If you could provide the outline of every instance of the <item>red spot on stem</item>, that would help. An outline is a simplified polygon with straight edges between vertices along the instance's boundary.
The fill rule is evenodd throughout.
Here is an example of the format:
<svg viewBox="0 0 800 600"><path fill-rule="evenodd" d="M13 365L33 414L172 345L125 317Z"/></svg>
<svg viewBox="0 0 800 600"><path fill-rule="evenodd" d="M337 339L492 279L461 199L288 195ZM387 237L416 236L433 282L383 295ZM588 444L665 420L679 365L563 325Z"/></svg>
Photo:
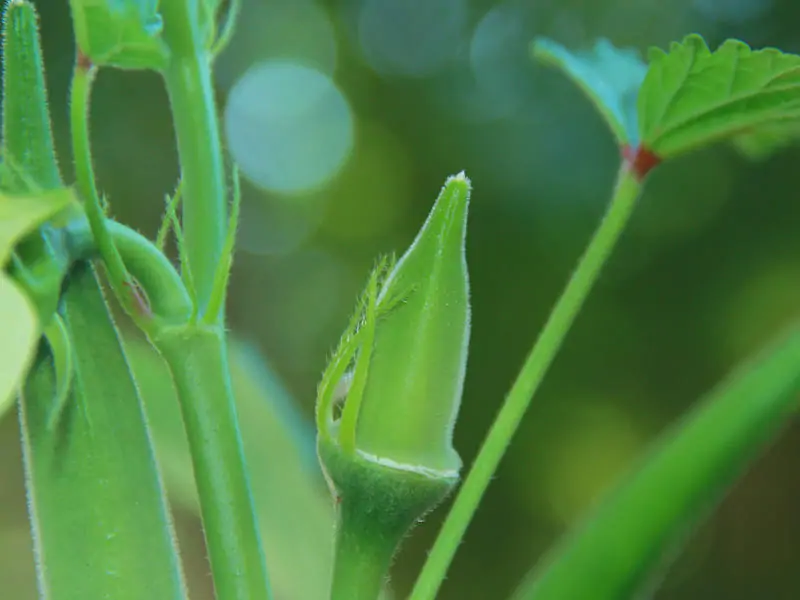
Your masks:
<svg viewBox="0 0 800 600"><path fill-rule="evenodd" d="M652 169L659 165L662 159L652 151L645 147L640 145L634 148L626 144L622 149L622 155L629 168L640 181L644 179Z"/></svg>
<svg viewBox="0 0 800 600"><path fill-rule="evenodd" d="M143 289L136 282L128 280L124 284L129 290L131 299L135 308L139 315L147 318L152 317L152 312L149 301Z"/></svg>
<svg viewBox="0 0 800 600"><path fill-rule="evenodd" d="M94 67L93 63L88 56L78 49L76 57L76 65L78 69L88 72Z"/></svg>

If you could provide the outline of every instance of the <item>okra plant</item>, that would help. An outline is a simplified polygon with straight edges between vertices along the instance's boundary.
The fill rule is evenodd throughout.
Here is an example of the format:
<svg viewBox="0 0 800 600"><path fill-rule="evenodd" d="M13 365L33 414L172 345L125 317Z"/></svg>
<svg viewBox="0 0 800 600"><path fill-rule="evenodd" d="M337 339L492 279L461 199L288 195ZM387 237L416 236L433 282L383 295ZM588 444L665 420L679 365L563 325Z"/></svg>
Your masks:
<svg viewBox="0 0 800 600"><path fill-rule="evenodd" d="M2 317L0 410L18 409L40 596L49 599L186 599L188 594L165 490L191 470L187 495L201 517L216 597L220 600L259 600L277 597L370 600L389 593L388 575L395 552L414 525L452 495L452 506L410 596L414 600L435 598L455 552L512 436L635 208L650 172L663 162L724 139L747 151L764 151L788 141L800 118L800 57L729 40L713 52L697 34L642 57L600 40L592 50L573 53L547 38L533 43L534 58L562 69L591 99L608 125L620 149L620 168L607 211L520 371L461 486L461 460L452 443L468 361L471 311L465 243L471 185L464 173L449 177L414 242L399 258L380 258L317 388L317 455L329 487L335 534L333 554L314 564L330 578L329 592L305 587L301 577L288 578L279 564L292 536L313 519L322 549L329 515L320 507L312 479L302 479L309 508L283 538L271 528L282 516L254 501L254 487L278 498L285 479L299 480L315 468L300 459L298 445L283 440L294 419L273 402L272 424L254 430L250 407L237 396L224 315L240 199L237 170L223 151L213 90L213 60L234 33L238 0L70 0L76 50L69 105L75 182L64 182L53 145L36 11L30 0L6 0L3 12L3 142L0 202L0 310ZM721 383L665 435L586 520L522 581L514 597L521 600L633 598L657 582L665 553L677 545L795 413L800 395L800 327L795 327ZM182 174L167 200L163 225L153 242L112 218L113 198L105 199L94 173L89 131L92 86L99 69L150 70L163 77L172 112ZM111 314L117 305L160 355L169 373L156 382L137 379L131 356L134 346L125 342ZM285 452L264 459L289 466L278 478L272 465L246 462L250 440L268 434ZM186 440L186 461L171 465L156 449L166 421L173 423L169 436ZM163 251L170 233L178 247L177 267Z"/></svg>

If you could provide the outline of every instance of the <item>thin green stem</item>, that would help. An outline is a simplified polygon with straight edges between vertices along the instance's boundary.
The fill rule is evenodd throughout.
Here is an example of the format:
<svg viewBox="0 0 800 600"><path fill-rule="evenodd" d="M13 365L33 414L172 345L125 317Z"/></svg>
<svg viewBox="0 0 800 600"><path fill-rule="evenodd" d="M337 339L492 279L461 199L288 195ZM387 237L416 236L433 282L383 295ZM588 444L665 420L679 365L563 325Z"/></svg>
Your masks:
<svg viewBox="0 0 800 600"><path fill-rule="evenodd" d="M213 324L224 311L229 279L233 261L241 203L241 189L238 168L234 168L233 177L233 200L227 233L221 259L218 264L212 288L212 295L208 302L206 314L204 320L204 324Z"/></svg>
<svg viewBox="0 0 800 600"><path fill-rule="evenodd" d="M164 21L164 37L171 50L171 58L163 74L171 105L181 166L183 188L182 219L186 257L192 271L199 316L205 317L206 309L214 293L215 274L223 252L228 225L224 166L210 64L211 56L201 33L199 9L197 0L167 0L161 4ZM220 309L219 314L209 316L216 322L222 322L223 313Z"/></svg>
<svg viewBox="0 0 800 600"><path fill-rule="evenodd" d="M89 128L89 118L92 88L97 68L86 61L85 57L78 55L73 73L70 97L70 110L71 132L76 179L76 186L83 201L84 209L98 250L103 260L111 288L125 311L144 332L152 331L152 323L121 256L107 227L106 216L96 186L92 161Z"/></svg>
<svg viewBox="0 0 800 600"><path fill-rule="evenodd" d="M229 373L224 333L219 327L202 327L192 324L161 331L153 342L166 358L174 380L190 447L209 557L217 600L268 600L271 596L267 578L265 557L258 532L258 526L244 456Z"/></svg>
<svg viewBox="0 0 800 600"><path fill-rule="evenodd" d="M153 331L169 324L185 323L192 310L191 300L181 278L167 257L148 239L126 226L107 218L105 227L130 273L144 289L156 321L153 325ZM67 249L71 259L75 260L94 258L98 250L87 220L77 219L70 222L66 228Z"/></svg>
<svg viewBox="0 0 800 600"><path fill-rule="evenodd" d="M523 416L600 272L626 225L640 193L641 183L624 163L621 168L609 208L523 366L492 426L458 494L412 592L411 600L433 600L472 517Z"/></svg>
<svg viewBox="0 0 800 600"><path fill-rule="evenodd" d="M241 11L242 5L242 0L231 0L226 14L218 35L212 46L211 54L214 59L226 49L232 38L235 29L235 25Z"/></svg>
<svg viewBox="0 0 800 600"><path fill-rule="evenodd" d="M173 225L176 220L175 216L181 201L182 189L181 183L179 183L174 193L171 197L167 196L165 204L165 213L156 236L156 245L162 252L166 245L168 235Z"/></svg>

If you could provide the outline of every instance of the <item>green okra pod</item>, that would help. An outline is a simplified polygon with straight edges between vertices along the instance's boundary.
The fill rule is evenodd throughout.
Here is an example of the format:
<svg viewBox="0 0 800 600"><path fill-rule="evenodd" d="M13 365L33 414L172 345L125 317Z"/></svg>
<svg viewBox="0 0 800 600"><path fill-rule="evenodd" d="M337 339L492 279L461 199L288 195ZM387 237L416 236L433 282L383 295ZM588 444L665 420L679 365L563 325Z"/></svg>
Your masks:
<svg viewBox="0 0 800 600"><path fill-rule="evenodd" d="M470 315L468 277L465 253L465 238L470 184L463 174L449 178L427 220L408 251L394 264L383 261L372 275L360 307L321 381L317 411L319 456L339 508L333 598L374 599L380 591L392 557L404 534L441 501L457 482L461 461L452 444L453 430L461 400L468 348ZM339 391L345 396L339 419L333 414Z"/></svg>

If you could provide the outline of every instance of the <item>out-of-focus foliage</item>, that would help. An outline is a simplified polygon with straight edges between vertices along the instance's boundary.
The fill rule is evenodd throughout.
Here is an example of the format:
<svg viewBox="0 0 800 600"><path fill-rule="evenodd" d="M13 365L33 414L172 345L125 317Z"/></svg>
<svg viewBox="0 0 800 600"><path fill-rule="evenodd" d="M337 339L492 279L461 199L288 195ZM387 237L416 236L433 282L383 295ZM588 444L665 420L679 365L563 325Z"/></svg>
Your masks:
<svg viewBox="0 0 800 600"><path fill-rule="evenodd" d="M240 29L217 63L218 92L228 148L245 148L242 218L228 321L234 333L245 333L268 359L304 412L310 417L316 384L377 254L405 249L419 227L444 176L465 168L474 185L467 248L472 287L473 327L465 391L454 443L467 464L602 211L619 158L610 133L583 97L561 74L530 61L530 41L543 35L569 48L591 48L599 37L642 52L698 32L715 48L726 38L739 37L756 49L771 45L790 52L800 51L800 5L791 0L621 0L525 2L521 0L347 0L244 0ZM713 146L656 169L631 225L551 371L463 543L440 597L479 600L506 596L528 568L632 462L643 447L742 359L800 313L800 168L800 148L790 144L761 162L751 164L728 146ZM800 479L796 478L800 435L792 428L735 489L667 576L659 600L794 598L800 594L794 571L800 536ZM177 167L166 99L159 79L146 73L101 72L93 103L93 138L98 174L116 217L154 237L163 208L163 194L174 189ZM33 567L13 419L5 421L0 439L0 579L11 598L33 599ZM74 58L66 3L39 1L58 151L67 166L66 92ZM401 598L407 590L442 515L440 508L405 546L392 580ZM193 512L178 508L178 523L192 587L207 585L207 568ZM287 76L280 91L271 83L266 105L237 95L264 74Z"/></svg>

